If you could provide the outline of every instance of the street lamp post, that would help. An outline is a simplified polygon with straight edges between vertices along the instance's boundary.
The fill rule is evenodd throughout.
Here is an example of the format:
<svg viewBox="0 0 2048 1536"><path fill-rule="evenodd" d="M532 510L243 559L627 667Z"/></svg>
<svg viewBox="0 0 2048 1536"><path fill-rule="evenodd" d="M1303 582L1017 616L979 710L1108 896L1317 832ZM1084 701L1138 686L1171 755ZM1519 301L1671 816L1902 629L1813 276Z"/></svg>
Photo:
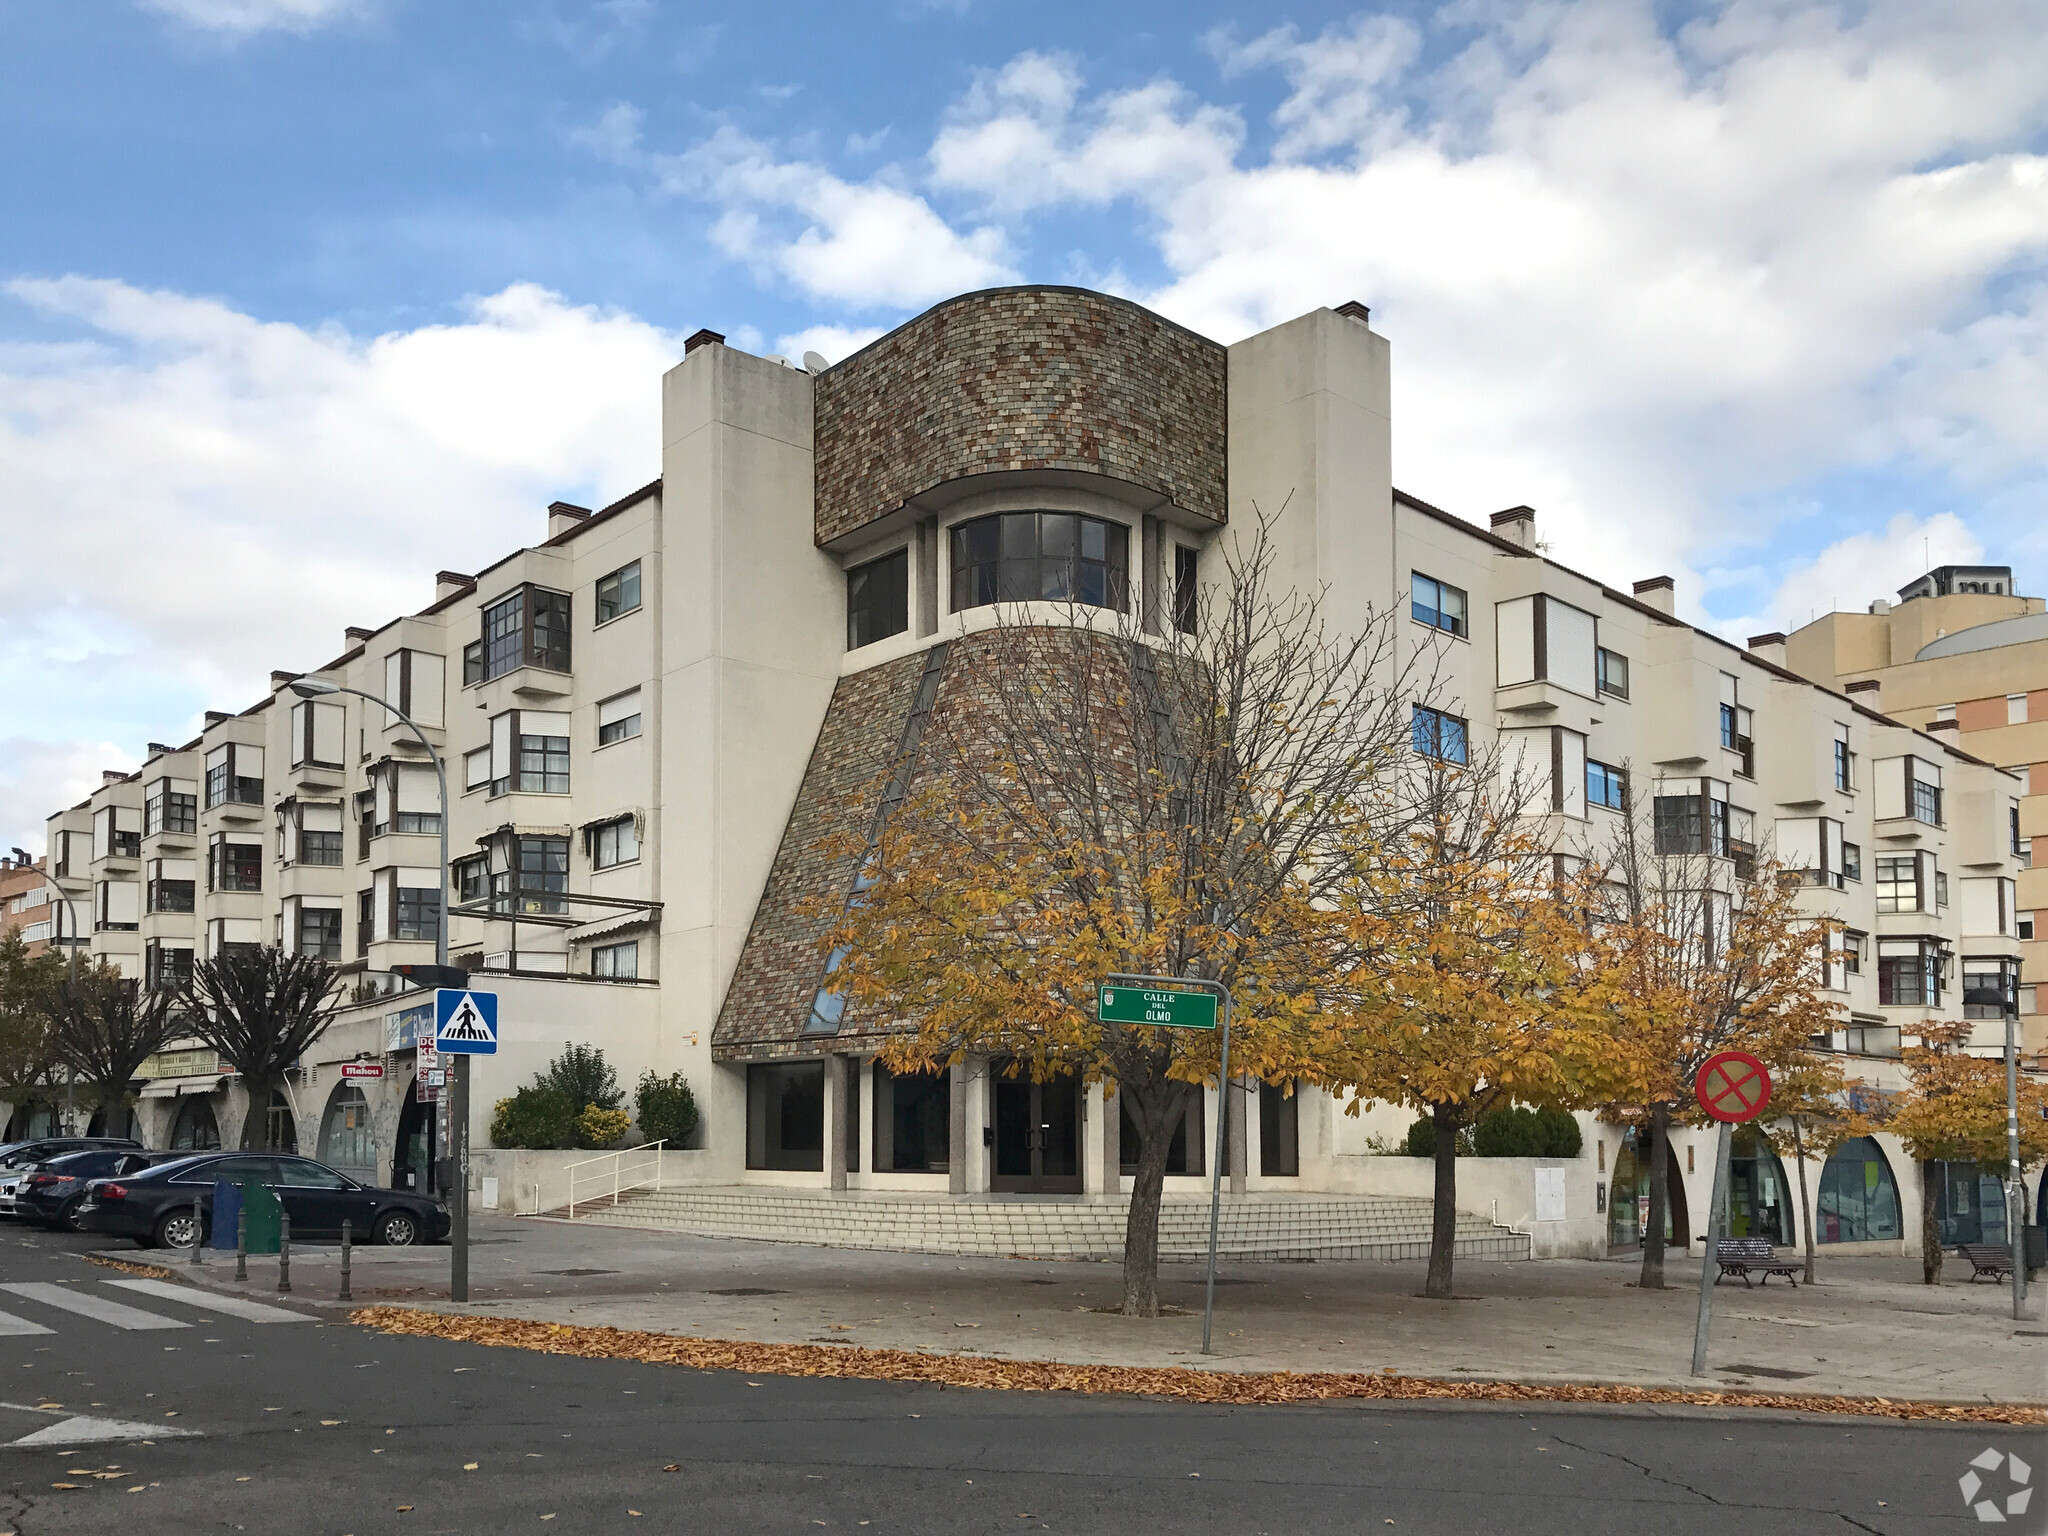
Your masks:
<svg viewBox="0 0 2048 1536"><path fill-rule="evenodd" d="M1966 988L1964 1002L1999 1006L2004 1024L2003 1059L2006 1073L2008 1174L2006 1184L2007 1222L2011 1256L2012 1314L2015 1320L2023 1320L2026 1283L2025 1258L2026 1200L2019 1149L2017 1101L2017 1069L2018 975L2002 974L1998 988Z"/></svg>
<svg viewBox="0 0 2048 1536"><path fill-rule="evenodd" d="M372 694L319 679L302 678L289 685L294 694L306 699L346 693L380 706L407 726L427 751L435 771L439 796L439 856L435 962L442 971L448 967L448 933L449 803L444 762L419 726L396 706ZM451 1159L455 1166L455 1187L450 1193L451 1219L451 1301L466 1302L468 1286L467 1224L468 1142L468 1057L458 1054L454 1059L450 1109Z"/></svg>

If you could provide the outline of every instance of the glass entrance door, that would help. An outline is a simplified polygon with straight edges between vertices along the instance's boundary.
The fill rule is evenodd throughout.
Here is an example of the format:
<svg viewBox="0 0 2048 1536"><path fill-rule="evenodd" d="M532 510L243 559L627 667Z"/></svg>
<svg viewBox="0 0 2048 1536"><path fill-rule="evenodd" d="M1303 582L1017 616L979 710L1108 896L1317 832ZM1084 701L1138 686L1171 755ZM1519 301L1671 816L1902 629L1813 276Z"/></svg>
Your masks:
<svg viewBox="0 0 2048 1536"><path fill-rule="evenodd" d="M991 1119L994 1135L991 1188L998 1191L1037 1193L1079 1193L1081 1189L1080 1147L1081 1085L1079 1078L1062 1074L1042 1083L997 1075L991 1079Z"/></svg>

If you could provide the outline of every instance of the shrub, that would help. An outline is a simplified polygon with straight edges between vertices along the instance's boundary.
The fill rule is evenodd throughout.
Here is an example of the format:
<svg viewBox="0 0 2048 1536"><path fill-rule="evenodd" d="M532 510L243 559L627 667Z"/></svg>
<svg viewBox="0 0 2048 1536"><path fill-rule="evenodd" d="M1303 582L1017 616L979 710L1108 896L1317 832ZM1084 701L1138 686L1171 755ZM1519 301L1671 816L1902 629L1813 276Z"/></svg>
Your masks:
<svg viewBox="0 0 2048 1536"><path fill-rule="evenodd" d="M610 1109L592 1104L585 1107L575 1122L575 1137L577 1146L596 1150L611 1147L623 1139L630 1124L630 1117L623 1109Z"/></svg>
<svg viewBox="0 0 2048 1536"><path fill-rule="evenodd" d="M511 1149L558 1149L576 1144L578 1109L557 1089L535 1082L496 1104L489 1132L493 1146Z"/></svg>
<svg viewBox="0 0 2048 1536"><path fill-rule="evenodd" d="M1569 1158L1577 1156L1582 1144L1580 1129L1571 1115L1555 1108L1532 1109L1518 1105L1502 1108L1483 1117L1474 1128L1474 1147L1478 1156L1495 1157Z"/></svg>
<svg viewBox="0 0 2048 1536"><path fill-rule="evenodd" d="M1418 1118L1409 1128L1402 1149L1408 1156L1428 1158L1435 1156L1435 1128L1433 1119L1426 1115ZM1454 1156L1471 1156L1474 1150L1473 1133L1469 1126L1459 1131L1456 1138Z"/></svg>
<svg viewBox="0 0 2048 1536"><path fill-rule="evenodd" d="M562 1054L536 1077L536 1085L555 1089L572 1103L575 1114L592 1105L607 1110L619 1110L624 1103L624 1093L618 1086L616 1074L598 1047L569 1043Z"/></svg>
<svg viewBox="0 0 2048 1536"><path fill-rule="evenodd" d="M693 1093L680 1072L660 1077L649 1071L644 1073L635 1090L636 1114L642 1141L665 1141L670 1149L685 1146L697 1128L699 1116Z"/></svg>
<svg viewBox="0 0 2048 1536"><path fill-rule="evenodd" d="M1583 1137L1579 1124L1571 1114L1556 1108L1543 1108L1535 1112L1542 1131L1538 1156L1561 1159L1569 1159L1579 1156L1583 1146Z"/></svg>

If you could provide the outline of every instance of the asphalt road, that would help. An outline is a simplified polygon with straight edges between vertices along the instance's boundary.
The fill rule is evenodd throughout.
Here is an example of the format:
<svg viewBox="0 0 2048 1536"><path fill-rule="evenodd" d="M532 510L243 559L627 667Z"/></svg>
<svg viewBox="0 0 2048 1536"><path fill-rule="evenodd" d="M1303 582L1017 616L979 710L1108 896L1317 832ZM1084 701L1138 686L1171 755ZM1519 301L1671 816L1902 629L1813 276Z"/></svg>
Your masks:
<svg viewBox="0 0 2048 1536"><path fill-rule="evenodd" d="M1343 1405L1238 1410L1124 1398L969 1392L922 1385L741 1376L376 1335L301 1306L302 1321L257 1321L206 1310L76 1257L103 1242L0 1226L0 1526L36 1536L255 1531L270 1536L536 1532L886 1532L1263 1533L1712 1533L1923 1532L1977 1527L1957 1488L1970 1460L1989 1448L2018 1453L2041 1482L2048 1437L2027 1433L1754 1415L1718 1417ZM2048 1530L2047 1506L2008 1523L2009 1530Z"/></svg>

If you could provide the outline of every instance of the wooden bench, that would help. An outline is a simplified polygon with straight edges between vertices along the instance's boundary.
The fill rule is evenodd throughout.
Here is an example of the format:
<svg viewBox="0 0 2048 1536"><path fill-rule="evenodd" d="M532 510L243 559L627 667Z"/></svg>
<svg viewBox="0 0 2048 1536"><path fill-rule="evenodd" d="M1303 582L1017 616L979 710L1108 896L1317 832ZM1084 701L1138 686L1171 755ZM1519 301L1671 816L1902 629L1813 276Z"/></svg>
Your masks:
<svg viewBox="0 0 2048 1536"><path fill-rule="evenodd" d="M1996 1280L2010 1278L2012 1271L2012 1252L2007 1246L1988 1244L1959 1244L1956 1250L1958 1256L1968 1261L1973 1269L1971 1281L1987 1275Z"/></svg>
<svg viewBox="0 0 2048 1536"><path fill-rule="evenodd" d="M1717 1279L1733 1276L1741 1278L1747 1288L1751 1272L1757 1273L1760 1284L1767 1284L1771 1275L1784 1275L1796 1289L1802 1264L1781 1258L1768 1240L1760 1238L1722 1238L1716 1243L1716 1259L1720 1269Z"/></svg>

